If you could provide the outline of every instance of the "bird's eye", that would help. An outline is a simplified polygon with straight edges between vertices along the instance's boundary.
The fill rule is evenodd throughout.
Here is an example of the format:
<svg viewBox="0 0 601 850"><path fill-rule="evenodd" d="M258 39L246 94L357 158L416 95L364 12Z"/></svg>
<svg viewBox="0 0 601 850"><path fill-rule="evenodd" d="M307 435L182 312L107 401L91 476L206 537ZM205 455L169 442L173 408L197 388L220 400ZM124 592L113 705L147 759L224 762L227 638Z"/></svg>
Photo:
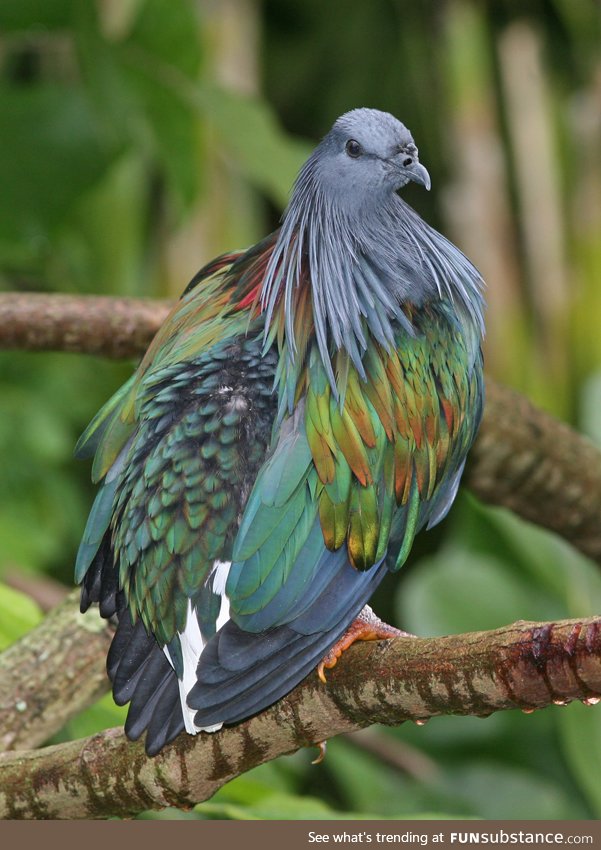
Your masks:
<svg viewBox="0 0 601 850"><path fill-rule="evenodd" d="M354 158L358 158L362 152L362 147L355 139L351 139L347 141L345 148L346 152L350 157Z"/></svg>

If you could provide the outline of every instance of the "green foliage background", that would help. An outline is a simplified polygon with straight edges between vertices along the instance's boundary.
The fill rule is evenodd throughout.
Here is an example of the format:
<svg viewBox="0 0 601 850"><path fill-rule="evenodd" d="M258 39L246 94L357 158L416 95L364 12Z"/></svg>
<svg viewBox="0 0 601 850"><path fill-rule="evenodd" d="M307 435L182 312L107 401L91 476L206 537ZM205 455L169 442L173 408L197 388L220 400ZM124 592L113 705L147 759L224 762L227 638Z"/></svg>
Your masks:
<svg viewBox="0 0 601 850"><path fill-rule="evenodd" d="M595 0L512 0L425 2L341 0L228 0L219 4L199 0L3 0L0 11L0 285L7 290L175 296L200 265L225 248L247 245L276 224L298 167L312 144L341 112L362 104L390 110L410 126L433 178L432 194L408 187L409 202L462 246L482 269L489 284L487 370L600 441L601 187L601 11ZM385 817L600 818L601 711L574 704L526 716L516 710L484 719L448 717L373 733L386 741L386 762L362 739L332 740L323 766L311 767L305 751L259 768L229 784L195 813L165 812L163 817L288 818ZM130 372L133 365L70 355L0 353L0 649L33 626L42 614L32 601L9 586L16 575L70 582L75 551L92 497L86 466L71 460L72 445L92 414ZM501 511L485 509L464 493L444 526L422 537L403 575L384 587L375 604L378 612L417 634L441 634L503 625L516 619L540 619L601 613L600 571L559 541ZM122 722L122 712L106 698L63 729L63 740Z"/></svg>

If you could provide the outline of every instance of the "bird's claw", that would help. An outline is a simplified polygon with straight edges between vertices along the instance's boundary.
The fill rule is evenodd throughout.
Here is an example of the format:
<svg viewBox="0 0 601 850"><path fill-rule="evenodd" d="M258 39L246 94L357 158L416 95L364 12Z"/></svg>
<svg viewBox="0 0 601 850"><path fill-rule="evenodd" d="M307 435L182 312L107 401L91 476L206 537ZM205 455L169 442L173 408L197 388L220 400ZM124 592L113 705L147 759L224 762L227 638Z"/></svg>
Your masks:
<svg viewBox="0 0 601 850"><path fill-rule="evenodd" d="M324 760L326 755L327 747L327 741L321 741L316 744L317 748L318 748L319 752L318 756L311 762L312 765L316 765L321 764Z"/></svg>
<svg viewBox="0 0 601 850"><path fill-rule="evenodd" d="M332 669L336 664L342 653L358 640L386 640L401 636L409 636L408 634L385 623L377 617L369 606L365 606L343 635L328 652L317 666L317 674L319 679L323 684L327 683L325 669Z"/></svg>

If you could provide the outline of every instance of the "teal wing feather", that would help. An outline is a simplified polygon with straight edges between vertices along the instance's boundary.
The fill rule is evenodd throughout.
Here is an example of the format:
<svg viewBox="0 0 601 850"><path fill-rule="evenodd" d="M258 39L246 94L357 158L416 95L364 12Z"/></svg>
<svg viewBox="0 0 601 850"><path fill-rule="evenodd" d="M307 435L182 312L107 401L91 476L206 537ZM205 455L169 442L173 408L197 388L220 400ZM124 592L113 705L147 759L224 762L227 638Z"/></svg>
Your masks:
<svg viewBox="0 0 601 850"><path fill-rule="evenodd" d="M88 520L77 556L75 578L78 583L82 581L97 552L111 520L120 471L125 463L124 451L138 428L139 415L138 406L143 380L152 369L159 369L163 360L170 352L179 332L190 320L191 303L199 313L197 290L191 290L172 311L161 328L140 366L127 382L114 394L93 419L80 438L75 449L75 456L81 458L93 456L92 480L101 485ZM212 292L222 284L222 267L212 272L213 264L204 275L197 276L196 285L203 281L207 284L201 303L213 319L214 307L210 302Z"/></svg>
<svg viewBox="0 0 601 850"><path fill-rule="evenodd" d="M318 506L315 497L317 478L304 428L302 403L293 416L284 422L274 450L260 471L246 506L236 539L226 591L230 599L230 616L245 630L258 631L287 622L291 609L304 593L309 597L317 562L324 546L318 519ZM263 614L269 607L269 615Z"/></svg>

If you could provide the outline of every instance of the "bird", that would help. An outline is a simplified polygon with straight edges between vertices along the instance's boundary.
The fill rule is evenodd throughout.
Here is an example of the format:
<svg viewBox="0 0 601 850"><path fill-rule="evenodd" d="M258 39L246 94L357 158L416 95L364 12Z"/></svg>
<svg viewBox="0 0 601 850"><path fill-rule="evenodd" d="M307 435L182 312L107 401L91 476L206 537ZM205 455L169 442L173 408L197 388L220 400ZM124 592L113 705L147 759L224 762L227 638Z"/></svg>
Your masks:
<svg viewBox="0 0 601 850"><path fill-rule="evenodd" d="M339 117L300 169L279 228L252 247L217 257L195 275L157 333L135 372L95 416L76 445L76 457L93 457L92 478L99 486L76 558L75 579L81 586L81 611L98 602L101 615L118 623L106 662L116 704L129 704L124 733L133 741L145 734L146 753L152 757L181 733L213 732L251 717L279 700L314 670L325 683L325 673L353 641L394 635L366 604L387 573L396 573L407 559L417 532L441 522L455 499L466 458L480 423L484 396L481 349L484 332L483 280L471 261L402 199L402 190L410 181L430 190L430 178L410 131L393 114L361 107Z"/></svg>

